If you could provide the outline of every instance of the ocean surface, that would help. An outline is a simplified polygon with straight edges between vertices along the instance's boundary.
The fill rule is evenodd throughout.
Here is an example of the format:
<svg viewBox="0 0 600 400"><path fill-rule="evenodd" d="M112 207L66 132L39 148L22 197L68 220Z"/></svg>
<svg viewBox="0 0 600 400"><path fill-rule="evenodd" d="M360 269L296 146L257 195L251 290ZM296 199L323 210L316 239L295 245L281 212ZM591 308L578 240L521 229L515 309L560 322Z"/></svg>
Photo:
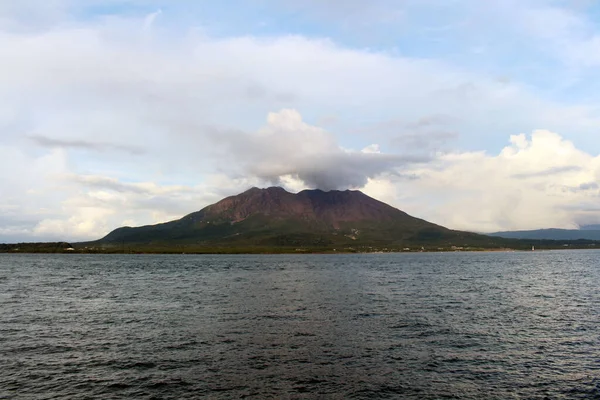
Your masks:
<svg viewBox="0 0 600 400"><path fill-rule="evenodd" d="M0 255L0 399L181 399L206 398L301 399L305 398L360 399L600 399L600 251L337 255Z"/></svg>

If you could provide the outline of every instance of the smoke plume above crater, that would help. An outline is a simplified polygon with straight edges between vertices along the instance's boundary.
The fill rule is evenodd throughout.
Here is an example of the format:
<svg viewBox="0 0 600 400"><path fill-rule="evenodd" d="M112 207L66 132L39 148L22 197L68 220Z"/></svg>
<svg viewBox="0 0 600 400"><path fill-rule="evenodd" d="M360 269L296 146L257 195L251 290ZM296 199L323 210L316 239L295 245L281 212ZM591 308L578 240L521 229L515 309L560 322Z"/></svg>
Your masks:
<svg viewBox="0 0 600 400"><path fill-rule="evenodd" d="M324 190L359 188L364 187L369 179L385 174L397 174L399 169L410 164L429 161L429 157L422 155L398 154L387 154L380 152L378 144L372 144L360 150L352 150L341 147L332 133L304 122L299 112L291 109L286 109L268 114L266 125L254 134L237 131L219 132L216 136L221 144L226 143L228 154L227 160L243 170L235 172L254 176L270 184L279 184L284 178L291 177L299 180L309 187Z"/></svg>

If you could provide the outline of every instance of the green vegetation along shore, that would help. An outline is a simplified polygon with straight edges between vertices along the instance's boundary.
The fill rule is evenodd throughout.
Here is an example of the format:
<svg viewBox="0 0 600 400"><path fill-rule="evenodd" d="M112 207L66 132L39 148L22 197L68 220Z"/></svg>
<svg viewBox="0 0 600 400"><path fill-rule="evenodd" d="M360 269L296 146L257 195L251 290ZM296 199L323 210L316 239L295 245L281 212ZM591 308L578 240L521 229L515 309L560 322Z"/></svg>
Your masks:
<svg viewBox="0 0 600 400"><path fill-rule="evenodd" d="M579 240L573 241L527 240L501 240L493 246L466 245L462 246L445 246L438 244L423 243L406 246L377 246L359 245L338 247L322 246L242 246L208 245L131 244L116 245L112 244L91 245L87 243L76 243L72 244L64 242L0 244L0 253L54 253L77 254L300 254L323 253L337 254L350 253L399 253L422 252L450 252L473 251L514 251L549 250L588 249L600 249L600 241Z"/></svg>

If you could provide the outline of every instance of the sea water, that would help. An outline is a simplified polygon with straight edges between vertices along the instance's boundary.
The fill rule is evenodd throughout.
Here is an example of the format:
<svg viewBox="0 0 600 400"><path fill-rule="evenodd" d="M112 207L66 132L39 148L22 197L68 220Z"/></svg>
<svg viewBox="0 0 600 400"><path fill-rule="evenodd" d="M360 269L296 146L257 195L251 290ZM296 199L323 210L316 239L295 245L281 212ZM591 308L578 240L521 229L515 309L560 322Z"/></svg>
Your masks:
<svg viewBox="0 0 600 400"><path fill-rule="evenodd" d="M600 399L600 251L552 251L534 252L308 255L0 255L0 399L102 399L271 398L544 399Z"/></svg>

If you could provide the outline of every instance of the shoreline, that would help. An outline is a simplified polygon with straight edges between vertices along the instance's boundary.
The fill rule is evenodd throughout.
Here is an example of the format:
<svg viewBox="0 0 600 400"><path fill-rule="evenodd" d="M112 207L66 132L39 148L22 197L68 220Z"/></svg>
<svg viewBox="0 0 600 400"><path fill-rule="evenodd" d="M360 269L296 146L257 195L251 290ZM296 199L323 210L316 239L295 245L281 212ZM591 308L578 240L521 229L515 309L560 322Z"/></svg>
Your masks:
<svg viewBox="0 0 600 400"><path fill-rule="evenodd" d="M128 251L88 251L82 250L34 251L22 250L0 251L0 254L58 254L81 255L333 255L337 254L342 255L354 254L358 255L373 254L407 254L436 253L440 254L451 253L528 253L555 251L594 250L600 250L599 247L566 247L542 248L533 250L529 249L512 249L508 248L496 249L480 249L446 250L429 249L414 251L332 251L327 250L321 251L317 250L289 251L284 250L278 251L238 251L234 249L230 250L210 251L147 251L140 250Z"/></svg>

